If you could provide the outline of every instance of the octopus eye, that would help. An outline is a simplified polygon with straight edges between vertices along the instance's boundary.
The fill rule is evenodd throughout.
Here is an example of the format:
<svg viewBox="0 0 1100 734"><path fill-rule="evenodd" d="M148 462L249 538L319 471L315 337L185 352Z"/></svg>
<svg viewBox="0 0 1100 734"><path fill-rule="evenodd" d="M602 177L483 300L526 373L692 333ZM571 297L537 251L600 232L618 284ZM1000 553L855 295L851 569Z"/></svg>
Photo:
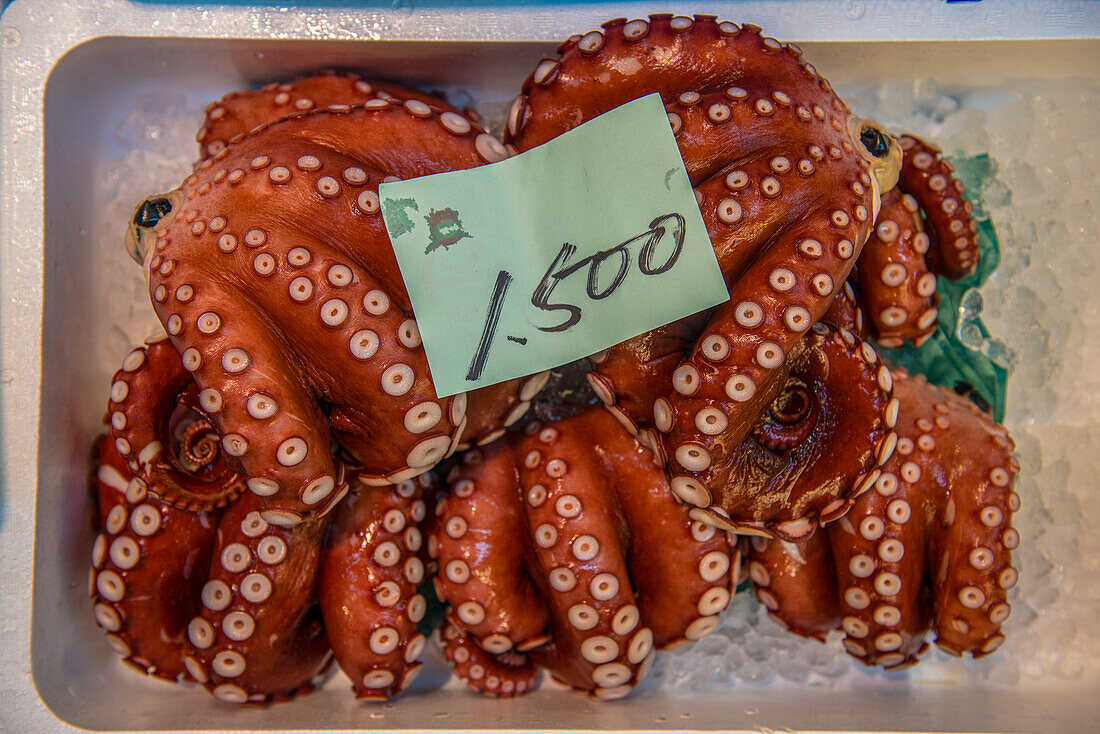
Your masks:
<svg viewBox="0 0 1100 734"><path fill-rule="evenodd" d="M176 190L168 193L152 196L144 200L136 209L127 227L125 235L125 247L130 257L140 264L144 264L145 256L150 250L150 245L158 235L156 228L164 229L168 220L175 216L174 212L182 202L182 195Z"/></svg>
<svg viewBox="0 0 1100 734"><path fill-rule="evenodd" d="M860 133L860 141L869 152L874 156L878 158L882 158L888 154L890 150L890 143L888 138L879 129L869 126L864 126Z"/></svg>
<svg viewBox="0 0 1100 734"><path fill-rule="evenodd" d="M147 199L139 206L133 218L133 224L139 227L148 228L154 227L162 218L172 211L173 205L169 198L159 197Z"/></svg>

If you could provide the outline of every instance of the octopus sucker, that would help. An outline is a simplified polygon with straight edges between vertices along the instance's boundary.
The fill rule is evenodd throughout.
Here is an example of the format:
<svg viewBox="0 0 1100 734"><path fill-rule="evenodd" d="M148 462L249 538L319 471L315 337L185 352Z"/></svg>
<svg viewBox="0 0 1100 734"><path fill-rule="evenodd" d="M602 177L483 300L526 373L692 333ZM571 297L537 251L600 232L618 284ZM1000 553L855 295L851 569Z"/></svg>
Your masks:
<svg viewBox="0 0 1100 734"><path fill-rule="evenodd" d="M684 20L656 14L644 22L613 20L601 30L562 44L553 70L543 61L523 85L524 97L506 131L506 139L523 152L623 103L655 91L660 93L732 298L723 306L612 347L593 373L600 397L643 431L654 426L671 476L695 487L690 496L707 500L722 496L738 446L787 381L787 362L812 324L822 317L852 270L878 213L880 194L895 185L901 161L900 145L876 124L853 115L822 78L801 59L801 54L764 35L754 26L723 25L705 14ZM744 504L728 503L724 508L732 527L770 518L754 497ZM815 516L838 497L825 494L781 518L789 522L805 511ZM696 416L705 409L722 413L722 431L710 422L700 430Z"/></svg>
<svg viewBox="0 0 1100 734"><path fill-rule="evenodd" d="M655 648L708 633L731 597L736 556L724 535L691 520L670 493L662 471L652 461L652 456L607 411L591 410L553 424L532 424L523 436L514 434L463 463L449 478L452 493L441 503L436 535L440 573L439 586L450 605L448 619L457 634L488 655L522 654L524 661L546 668L557 679L600 700L625 695L643 676L646 662ZM471 671L462 667L459 674L469 679ZM486 544L501 551L485 553Z"/></svg>

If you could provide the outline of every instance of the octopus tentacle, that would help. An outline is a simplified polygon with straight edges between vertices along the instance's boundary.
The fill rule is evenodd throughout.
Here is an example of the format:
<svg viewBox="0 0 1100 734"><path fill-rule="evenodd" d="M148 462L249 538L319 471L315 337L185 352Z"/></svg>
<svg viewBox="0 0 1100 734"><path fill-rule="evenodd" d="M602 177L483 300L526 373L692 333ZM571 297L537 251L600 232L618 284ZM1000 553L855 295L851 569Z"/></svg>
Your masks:
<svg viewBox="0 0 1100 734"><path fill-rule="evenodd" d="M167 329L184 347L180 360L189 377L200 385L199 404L221 433L223 448L247 477L247 486L254 494L271 500L263 510L266 521L292 526L310 511L332 508L336 469L328 449L330 440L324 416L307 388L308 378L271 331L266 313L234 306L240 290L232 285L201 286L194 284L184 281L167 301Z"/></svg>
<svg viewBox="0 0 1100 734"><path fill-rule="evenodd" d="M899 181L900 188L914 197L920 206L929 230L933 245L928 254L931 270L952 279L958 279L973 272L980 254L976 224L971 217L973 206L963 197L964 185L954 174L954 170L950 163L943 159L942 152L932 145L911 135L903 135L899 141L905 154Z"/></svg>
<svg viewBox="0 0 1100 734"><path fill-rule="evenodd" d="M651 453L632 438L607 411L590 410L553 424L530 423L524 436L513 435L489 449L470 451L448 478L452 494L440 503L436 537L431 545L441 564L437 590L451 605L448 621L456 628L455 661L465 664L474 645L481 655L512 656L497 662L523 666L529 661L548 669L557 680L602 700L623 697L644 677L656 648L698 639L713 630L734 589L740 557L723 532L691 518L670 493L662 470L653 463ZM479 689L484 667L459 671Z"/></svg>
<svg viewBox="0 0 1100 734"><path fill-rule="evenodd" d="M382 700L398 694L413 683L423 665L418 661L427 639L417 632L417 625L424 617L427 601L415 590L424 577L424 565L418 555L423 540L418 526L426 511L422 495L429 479L423 475L394 486L373 487L357 482L343 511L334 519L324 552L319 595L328 635L339 664L351 679L357 699Z"/></svg>
<svg viewBox="0 0 1100 734"><path fill-rule="evenodd" d="M768 610L769 615L787 629L802 635L822 639L841 622L828 538L825 532L818 532L802 543L797 544L761 537L750 537L751 552L747 570L757 598Z"/></svg>
<svg viewBox="0 0 1100 734"><path fill-rule="evenodd" d="M119 453L114 442L102 437L94 450L97 460L96 485L101 533L95 539L92 556L91 588L96 623L107 632L107 642L124 660L145 673L170 680L192 680L185 667L181 651L187 625L200 608L199 596L211 561L211 549L221 510L184 511L157 499L148 489L147 481L134 474Z"/></svg>
<svg viewBox="0 0 1100 734"><path fill-rule="evenodd" d="M438 506L439 524L435 545L440 572L435 580L438 596L448 602L464 633L489 652L496 654L512 649L522 651L546 643L549 614L526 568L529 554L518 552L485 553L486 544L499 544L501 548L520 549L529 544L525 515L517 499L521 492L513 458L511 441L504 440L485 450L466 454L466 461L448 476L452 491Z"/></svg>
<svg viewBox="0 0 1100 734"><path fill-rule="evenodd" d="M444 655L452 664L456 675L476 691L494 697L512 697L521 695L537 687L539 668L525 656L514 651L492 654L473 641L451 622L446 621L441 631Z"/></svg>
<svg viewBox="0 0 1100 734"><path fill-rule="evenodd" d="M853 240L862 241L866 234L852 225L858 220L837 209L844 224L826 238L819 232L814 239L802 226L789 231L731 288L731 300L719 308L703 332L703 338L673 375L673 391L667 400L669 420L658 424L675 476L717 491L728 481L732 450L748 432L756 417L771 403L785 382L788 356L809 329L824 313L838 283L842 283L855 255ZM720 410L726 417L726 429L717 435L699 429L694 418L705 406ZM682 446L702 445L708 458L672 464L671 458L683 456ZM740 515L747 507L727 510ZM839 279L833 278L839 263Z"/></svg>
<svg viewBox="0 0 1100 734"><path fill-rule="evenodd" d="M195 137L200 146L200 159L219 154L228 144L234 143L257 126L312 110L332 106L361 104L369 100L378 98L401 103L412 101L412 110L420 111L425 104L430 110L459 112L441 98L401 85L363 78L357 74L325 72L283 83L273 82L258 89L232 92L206 106L204 124Z"/></svg>
<svg viewBox="0 0 1100 734"><path fill-rule="evenodd" d="M161 339L136 348L129 353L112 379L108 412L114 446L144 488L161 501L186 510L215 509L233 501L244 489L244 479L233 474L219 461L214 468L200 475L183 466L167 437L171 435L170 425L177 409L188 400L194 384L192 375L188 372L171 343Z"/></svg>
<svg viewBox="0 0 1100 734"><path fill-rule="evenodd" d="M638 461L639 448L625 433L610 431L610 421L600 413L594 413L584 426L593 442L602 430L607 436L599 446L605 462L622 467L614 475L614 487L625 522L630 529L628 556L630 575L636 592L638 615L652 634L654 649L661 649L703 637L717 626L719 613L727 607L735 588L740 570L740 554L723 532L699 520L685 520L683 509L669 490L663 474L647 463Z"/></svg>
<svg viewBox="0 0 1100 734"><path fill-rule="evenodd" d="M265 704L288 699L312 690L316 679L331 663L331 653L316 602L321 543L328 520L315 517L290 529L267 523L260 514L262 499L248 493L227 508L217 530L209 576L201 592L203 610L188 623L189 650L185 650L185 662L191 675L218 699L233 703Z"/></svg>
<svg viewBox="0 0 1100 734"><path fill-rule="evenodd" d="M929 270L926 259L929 248L929 239L917 214L919 206L912 196L895 189L884 195L882 208L873 232L856 263L861 299L874 327L876 341L887 348L900 348L907 339L920 347L935 331L937 313L935 306L936 275Z"/></svg>
<svg viewBox="0 0 1100 734"><path fill-rule="evenodd" d="M641 664L652 647L652 632L640 622L636 597L631 587L626 552L620 542L615 516L614 493L603 467L595 456L593 442L583 429L564 433L549 425L518 445L520 486L526 490L524 508L536 547L533 574L550 612L553 642L548 645L529 654L552 671L557 679L602 699L628 694ZM608 447L607 437L601 434L603 447Z"/></svg>

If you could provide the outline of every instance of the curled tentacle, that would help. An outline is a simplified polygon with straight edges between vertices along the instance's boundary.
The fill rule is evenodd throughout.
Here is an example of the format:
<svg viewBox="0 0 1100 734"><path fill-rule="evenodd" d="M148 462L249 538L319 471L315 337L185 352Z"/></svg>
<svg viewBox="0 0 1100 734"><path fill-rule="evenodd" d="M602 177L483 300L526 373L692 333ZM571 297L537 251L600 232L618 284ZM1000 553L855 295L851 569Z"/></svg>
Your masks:
<svg viewBox="0 0 1100 734"><path fill-rule="evenodd" d="M913 196L920 207L932 242L928 255L930 270L952 279L958 279L973 272L980 254L975 222L971 219L972 205L963 197L964 185L955 175L950 163L943 159L942 152L932 145L911 135L904 135L899 139L905 156L898 184L902 191Z"/></svg>
<svg viewBox="0 0 1100 734"><path fill-rule="evenodd" d="M538 145L593 117L644 94L660 92L730 294L730 301L705 315L609 349L592 374L592 385L621 421L649 443L659 442L673 480L690 486L697 497L720 493L729 479L738 446L786 383L789 359L812 324L822 316L850 272L878 212L880 193L895 186L901 154L897 143L872 122L855 117L796 47L762 36L756 26L716 22L712 16L678 17L655 15L646 20L616 20L561 45L558 59L544 59L527 79L509 117L506 133L520 151ZM752 504L728 508L737 524L759 522L764 509ZM702 409L722 414L722 431L699 428L694 420ZM835 496L799 509L820 512ZM655 396L652 381L656 376L666 381ZM645 432L654 425L661 435Z"/></svg>
<svg viewBox="0 0 1100 734"><path fill-rule="evenodd" d="M480 693L495 697L512 697L522 695L538 686L539 668L524 655L512 650L494 653L488 651L472 640L454 624L447 620L441 632L444 655L453 665L455 674L472 688Z"/></svg>
<svg viewBox="0 0 1100 734"><path fill-rule="evenodd" d="M818 523L830 522L845 513L855 497L867 489L878 474L878 467L890 457L897 439L892 430L897 419L897 401L891 398L891 375L872 348L847 330L816 324L799 348L789 359L786 384L732 455L728 481L713 495L705 494L701 485L674 478L670 486L687 502L698 506L716 524L735 532L772 534L787 540L803 540L813 533ZM724 415L716 406L701 407L694 419L700 429L717 433L724 427ZM682 461L691 461L690 451L703 452L705 448L694 443L678 447ZM748 507L758 508L750 523L731 519L746 516Z"/></svg>
<svg viewBox="0 0 1100 734"><path fill-rule="evenodd" d="M117 452L128 464L130 470L153 496L165 503L186 510L209 510L222 507L236 499L245 489L244 479L226 468L227 455L208 438L209 419L186 407L195 401L194 377L183 367L176 349L166 340L159 340L131 350L112 379L108 409L111 432ZM205 461L203 457L215 455L217 461Z"/></svg>
<svg viewBox="0 0 1100 734"><path fill-rule="evenodd" d="M1019 578L1009 558L1020 537L1011 524L1012 513L1019 507L1019 497L1011 490L1019 467L1011 453L1013 445L1006 432L966 400L899 371L894 373L895 398L901 401L896 451L845 516L825 528L827 537L796 544L752 544L750 572L759 597L777 617L798 633L819 636L832 627L844 630L847 651L866 664L897 668L914 664L927 647L930 630L941 648L958 655L969 653L978 657L992 652L1005 641L1000 629L1011 610L1005 597Z"/></svg>
<svg viewBox="0 0 1100 734"><path fill-rule="evenodd" d="M955 280L973 272L980 256L976 224L971 218L972 205L962 197L964 186L937 148L910 135L900 137L904 155L898 187L884 195L882 207L874 231L858 261L858 280L861 301L867 311L876 341L888 347L900 347L907 339L919 347L935 331L937 317L936 274Z"/></svg>
<svg viewBox="0 0 1100 734"><path fill-rule="evenodd" d="M222 700L239 703L271 703L308 691L331 658L316 607L317 556L325 521L317 519L290 531L271 526L259 515L259 497L241 491L241 478L226 467L224 445L203 416L189 407L195 387L171 344L163 341L132 351L113 380L110 412L115 441L101 439L98 448L97 490L102 530L93 549L92 588L97 622L108 631L108 642L131 664L149 674L167 678L196 680ZM146 449L137 453L136 472L120 454L136 438Z"/></svg>
<svg viewBox="0 0 1100 734"><path fill-rule="evenodd" d="M371 487L356 482L344 508L333 522L324 550L320 590L320 600L328 635L338 662L352 681L356 696L361 699L386 699L406 689L414 681L422 666L419 660L426 638L416 630L426 611L426 600L415 591L424 577L424 564L417 555L423 542L418 525L426 516L422 494L428 479L424 474L391 487Z"/></svg>

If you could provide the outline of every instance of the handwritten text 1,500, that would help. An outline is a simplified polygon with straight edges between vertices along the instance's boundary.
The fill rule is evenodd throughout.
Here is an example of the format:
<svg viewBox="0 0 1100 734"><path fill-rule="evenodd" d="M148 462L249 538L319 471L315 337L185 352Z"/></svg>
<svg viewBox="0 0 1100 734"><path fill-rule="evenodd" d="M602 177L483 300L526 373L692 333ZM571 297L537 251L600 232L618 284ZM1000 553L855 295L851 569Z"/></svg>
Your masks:
<svg viewBox="0 0 1100 734"><path fill-rule="evenodd" d="M570 263L577 250L576 244L564 243L533 292L530 301L537 308L546 312L563 311L567 314L561 322L553 326L537 327L540 331L553 333L566 331L578 324L582 317L582 307L567 303L550 303L550 299L557 285L575 273L587 267L588 272L586 294L591 300L602 300L612 295L622 284L631 270L631 247L641 243L637 256L637 265L640 272L647 276L658 276L671 270L681 255L684 243L685 221L682 215L674 212L657 217L651 221L646 231L615 246ZM479 380L486 363L497 328L506 296L513 277L507 270L500 270L487 308L483 331L466 376L467 381ZM656 263L658 248L669 229L672 236L671 250L662 262ZM605 277L601 279L601 267L617 263L618 266L609 282L605 284L610 268L604 270Z"/></svg>

